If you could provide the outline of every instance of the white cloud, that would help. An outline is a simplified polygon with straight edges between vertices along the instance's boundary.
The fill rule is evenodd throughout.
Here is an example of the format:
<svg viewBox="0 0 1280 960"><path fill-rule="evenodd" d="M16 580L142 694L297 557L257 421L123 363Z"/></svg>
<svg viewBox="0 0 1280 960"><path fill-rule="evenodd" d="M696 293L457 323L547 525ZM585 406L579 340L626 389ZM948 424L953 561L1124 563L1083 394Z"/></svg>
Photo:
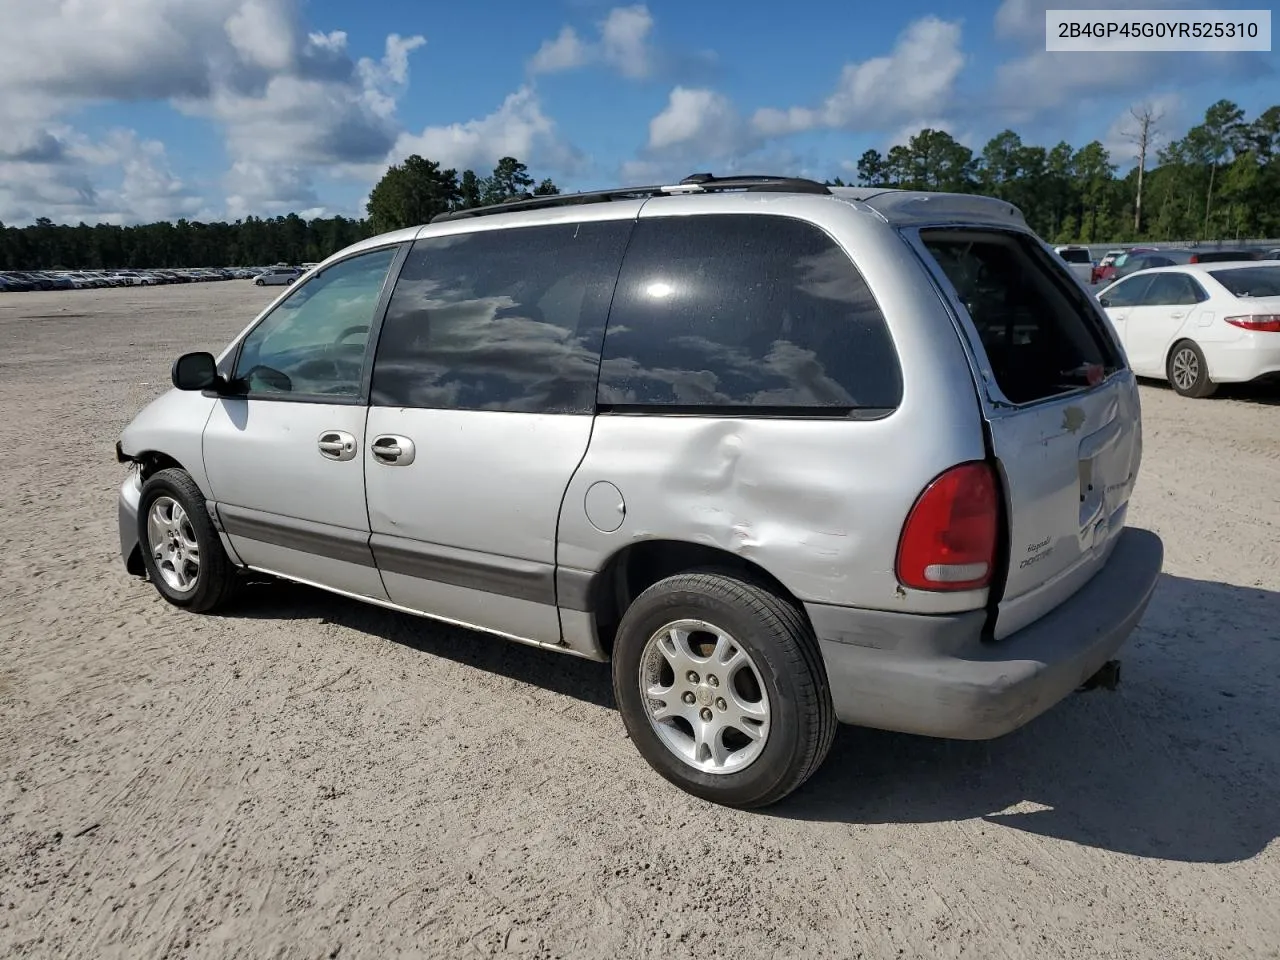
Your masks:
<svg viewBox="0 0 1280 960"><path fill-rule="evenodd" d="M572 26L564 26L556 37L544 42L528 63L532 74L563 72L594 64L604 64L627 78L638 79L649 76L654 70L656 57L651 42L654 20L646 5L636 5L612 8L602 21L596 24L599 39L586 42Z"/></svg>
<svg viewBox="0 0 1280 960"><path fill-rule="evenodd" d="M76 0L6 0L6 21L23 24L0 40L0 160L6 161L7 189L0 191L0 219L12 222L44 214L56 219L106 217L148 219L158 210L187 211L194 205L187 188L172 174L163 146L133 137L131 151L102 144L75 152L68 147L86 140L59 119L95 103L167 100L183 113L214 121L223 131L232 165L227 203L236 210L265 209L279 201L308 197L310 179L333 168L382 162L400 130L394 114L408 82L410 53L425 44L423 37L390 35L381 58L351 58L344 31L305 31L300 0L123 0L94 4Z"/></svg>
<svg viewBox="0 0 1280 960"><path fill-rule="evenodd" d="M635 174L715 161L722 165L756 157L765 143L813 129L917 131L926 126L951 130L942 112L949 105L954 84L964 64L959 25L928 16L907 26L888 55L845 65L835 88L818 107L796 106L785 109L763 108L747 119L726 96L712 89L677 86L671 91L665 108L650 121L647 144L638 160L623 170Z"/></svg>
<svg viewBox="0 0 1280 960"><path fill-rule="evenodd" d="M346 52L347 36L339 31L290 39L293 68L274 73L260 84L248 89L216 84L207 97L175 101L180 111L214 120L223 128L233 167L228 176L228 207L234 216L257 210L278 211L284 205L303 205L318 210L311 180L317 171L328 173L331 167L350 168L379 163L395 143L399 130L394 114L409 80L409 55L427 42L420 36L388 35L381 59L363 58L353 64Z"/></svg>
<svg viewBox="0 0 1280 960"><path fill-rule="evenodd" d="M523 86L505 98L497 110L485 117L447 125L426 127L418 134L401 134L389 156L394 162L415 153L438 162L445 168L471 169L481 172L493 167L503 156L514 156L540 170L568 172L581 168L583 159L577 150L563 140L553 119L545 114L535 91L531 86Z"/></svg>
<svg viewBox="0 0 1280 960"><path fill-rule="evenodd" d="M1026 125L1043 118L1061 126L1087 111L1094 114L1103 101L1108 110L1117 102L1162 96L1160 90L1186 86L1189 81L1222 80L1233 77L1253 79L1271 68L1262 55L1226 53L1161 53L1049 52L1045 50L1045 10L1071 8L1057 0L1003 0L994 17L994 27L997 37L1019 46L1021 53L998 66L993 87L975 99L976 108L995 115L1002 125ZM1203 8L1202 0L1127 0L1127 9Z"/></svg>
<svg viewBox="0 0 1280 960"><path fill-rule="evenodd" d="M0 209L10 221L28 221L45 215L56 222L75 223L84 220L92 222L123 223L192 217L203 209L202 198L172 172L163 143L139 139L133 131L116 129L95 141L60 123L40 133L40 140L24 151L10 151L0 158Z"/></svg>
<svg viewBox="0 0 1280 960"><path fill-rule="evenodd" d="M643 78L650 72L652 64L652 53L649 42L654 21L645 5L634 6L612 9L600 27L601 35L600 48L604 61L625 76L631 78Z"/></svg>
<svg viewBox="0 0 1280 960"><path fill-rule="evenodd" d="M272 0L248 0L232 12L225 22L225 32L235 50L239 53L243 61L271 72L278 72L290 69L294 64L295 51L293 11Z"/></svg>
<svg viewBox="0 0 1280 960"><path fill-rule="evenodd" d="M776 137L818 128L861 130L881 130L895 124L903 124L949 106L954 84L964 65L966 59L960 48L961 32L959 24L930 16L912 22L899 37L889 55L844 65L835 89L818 108L792 107L784 110L765 108L756 112L751 121L756 132L765 137Z"/></svg>
<svg viewBox="0 0 1280 960"><path fill-rule="evenodd" d="M22 25L20 30L8 30L0 50L0 89L38 90L58 98L121 99L163 98L172 94L201 95L210 85L208 57L201 47L226 49L228 42L224 26L242 4L228 0L203 0L199 3L177 4L160 0L117 0L111 3L86 3L67 0L5 0L5 23Z"/></svg>
<svg viewBox="0 0 1280 960"><path fill-rule="evenodd" d="M234 163L223 180L228 193L227 201L228 215L233 218L242 218L249 215L272 216L294 212L304 217L304 211L310 211L310 216L319 216L326 212L318 200L309 172L300 167L283 164L266 164L241 160Z"/></svg>
<svg viewBox="0 0 1280 960"><path fill-rule="evenodd" d="M565 25L556 38L544 42L531 60L529 68L533 73L551 73L571 70L585 65L591 60L591 52L586 44L582 41L573 27Z"/></svg>
<svg viewBox="0 0 1280 960"><path fill-rule="evenodd" d="M1154 80L1158 61L1150 58L1180 57L1176 54L1158 54L1118 56L1104 53L1051 53L1039 48L1024 56L1000 65L996 73L995 89L988 103L998 109L1010 124L1028 123L1043 113L1063 107L1076 108L1083 97L1104 96L1110 99L1127 91L1148 88Z"/></svg>
<svg viewBox="0 0 1280 960"><path fill-rule="evenodd" d="M712 90L677 87L670 92L667 107L650 121L648 147L652 151L690 150L701 156L725 156L737 152L744 146L747 132L741 117L727 97Z"/></svg>

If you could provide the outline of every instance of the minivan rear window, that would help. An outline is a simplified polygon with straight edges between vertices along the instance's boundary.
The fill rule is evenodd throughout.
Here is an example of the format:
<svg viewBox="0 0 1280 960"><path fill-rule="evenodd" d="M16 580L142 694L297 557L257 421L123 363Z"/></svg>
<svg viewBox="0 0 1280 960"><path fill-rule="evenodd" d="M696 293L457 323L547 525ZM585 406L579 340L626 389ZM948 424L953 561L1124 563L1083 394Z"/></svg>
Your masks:
<svg viewBox="0 0 1280 960"><path fill-rule="evenodd" d="M1064 265L1057 262L1033 237L1005 230L923 230L920 238L952 284L975 325L998 387L1008 400L1021 405L1090 385L1121 366L1121 356L1094 303L1071 280Z"/></svg>
<svg viewBox="0 0 1280 960"><path fill-rule="evenodd" d="M1092 262L1088 248L1066 248L1059 252L1065 262L1081 264Z"/></svg>

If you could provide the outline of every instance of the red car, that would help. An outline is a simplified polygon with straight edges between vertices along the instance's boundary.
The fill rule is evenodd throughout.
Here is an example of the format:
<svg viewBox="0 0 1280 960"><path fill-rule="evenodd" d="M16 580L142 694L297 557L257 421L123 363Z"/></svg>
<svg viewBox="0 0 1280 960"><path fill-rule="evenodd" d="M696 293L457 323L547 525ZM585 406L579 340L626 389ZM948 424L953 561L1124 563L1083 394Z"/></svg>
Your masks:
<svg viewBox="0 0 1280 960"><path fill-rule="evenodd" d="M1103 257L1093 271L1092 278L1092 284L1106 283L1114 279L1116 268L1123 263L1128 256L1141 253L1154 252L1154 248L1144 247L1134 247L1114 256L1110 254Z"/></svg>

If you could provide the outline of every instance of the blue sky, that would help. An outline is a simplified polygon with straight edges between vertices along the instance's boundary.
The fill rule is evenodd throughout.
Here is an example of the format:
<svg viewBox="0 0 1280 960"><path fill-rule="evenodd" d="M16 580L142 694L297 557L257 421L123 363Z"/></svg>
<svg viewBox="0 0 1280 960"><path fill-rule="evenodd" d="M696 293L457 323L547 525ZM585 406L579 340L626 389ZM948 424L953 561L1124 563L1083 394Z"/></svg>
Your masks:
<svg viewBox="0 0 1280 960"><path fill-rule="evenodd" d="M1034 0L849 5L828 0L743 0L735 5L563 0L534 4L497 0L445 5L397 0L134 0L5 0L12 27L0 41L0 221L22 224L42 215L61 222L134 222L183 217L206 219L283 213L361 215L368 190L389 164L411 152L484 173L502 154L514 154L567 189L676 178L699 170L846 176L865 148L885 149L925 126L943 127L975 150L1006 126L1037 143L1104 141L1122 166L1132 161L1123 130L1131 105L1155 104L1164 137L1180 136L1219 97L1237 101L1251 116L1279 101L1275 54L1047 54L1044 49L1044 9L1084 5ZM1207 5L1131 1L1128 6L1202 7Z"/></svg>

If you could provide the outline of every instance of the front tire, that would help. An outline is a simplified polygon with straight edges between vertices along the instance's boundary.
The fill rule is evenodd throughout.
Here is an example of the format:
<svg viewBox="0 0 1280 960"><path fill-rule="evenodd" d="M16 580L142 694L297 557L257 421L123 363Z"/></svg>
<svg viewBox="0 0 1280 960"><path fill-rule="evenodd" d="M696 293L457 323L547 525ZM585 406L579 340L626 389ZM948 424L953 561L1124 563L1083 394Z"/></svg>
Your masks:
<svg viewBox="0 0 1280 960"><path fill-rule="evenodd" d="M239 583L239 574L227 556L205 505L203 494L185 470L171 468L157 472L144 483L140 497L138 515L139 541L143 548L143 560L149 578L162 597L173 605L199 613L213 612L230 599Z"/></svg>
<svg viewBox="0 0 1280 960"><path fill-rule="evenodd" d="M628 608L619 627L613 654L613 689L627 732L644 758L664 778L689 793L725 806L752 808L774 804L801 786L820 766L830 749L837 723L817 643L801 612L791 603L760 586L715 571L675 575L648 588Z"/></svg>
<svg viewBox="0 0 1280 960"><path fill-rule="evenodd" d="M1182 396L1197 399L1210 397L1217 391L1217 385L1209 377L1207 363L1201 350L1194 342L1187 340L1176 344L1168 356L1166 373L1168 380L1175 392Z"/></svg>

